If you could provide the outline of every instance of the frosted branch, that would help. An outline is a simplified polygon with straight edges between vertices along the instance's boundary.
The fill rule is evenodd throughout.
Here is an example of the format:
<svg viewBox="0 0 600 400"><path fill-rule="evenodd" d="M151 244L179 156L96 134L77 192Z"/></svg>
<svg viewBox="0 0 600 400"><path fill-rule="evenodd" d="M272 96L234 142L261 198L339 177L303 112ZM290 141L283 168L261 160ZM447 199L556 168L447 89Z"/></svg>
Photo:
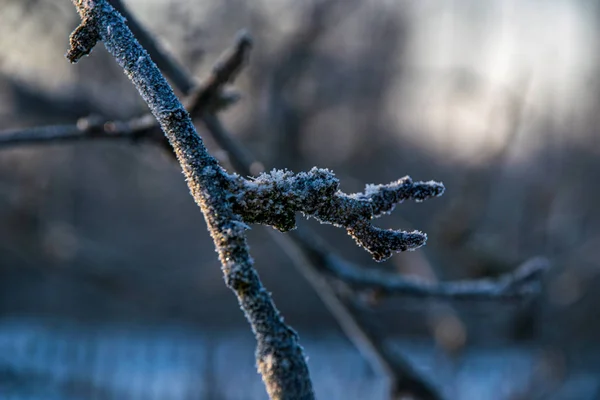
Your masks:
<svg viewBox="0 0 600 400"><path fill-rule="evenodd" d="M73 62L90 51L99 38L125 72L149 107L173 147L193 197L202 210L221 262L226 284L237 296L239 303L251 325L257 340L257 364L270 397L274 399L314 399L313 390L303 350L299 344L297 334L284 323L269 294L263 286L253 266L253 261L249 254L245 234L245 226L231 208L226 191L230 178L208 152L196 131L189 115L146 52L135 39L119 13L104 0L72 0L82 19L82 25L71 35L71 47L66 56Z"/></svg>
<svg viewBox="0 0 600 400"><path fill-rule="evenodd" d="M368 185L365 192L348 195L339 190L339 181L332 172L326 169L313 168L309 171L296 174L289 171L274 170L269 173L265 173L252 180L239 179L234 209L246 222L266 224L284 232L296 228L295 213L300 212L321 222L344 228L357 243L371 253L375 261L382 261L388 258L395 252L416 249L425 243L427 236L419 231L408 232L397 230L386 230L373 226L370 220L394 209L396 205L406 200L422 201L428 198L439 196L444 192L444 186L439 182L413 182L409 176L387 185Z"/></svg>

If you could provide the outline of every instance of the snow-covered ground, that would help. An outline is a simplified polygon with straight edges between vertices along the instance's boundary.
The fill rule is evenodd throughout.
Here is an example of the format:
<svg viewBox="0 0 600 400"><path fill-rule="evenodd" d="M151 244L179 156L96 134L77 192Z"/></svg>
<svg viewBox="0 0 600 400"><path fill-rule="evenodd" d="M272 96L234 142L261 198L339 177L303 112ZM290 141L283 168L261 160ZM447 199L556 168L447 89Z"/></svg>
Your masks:
<svg viewBox="0 0 600 400"><path fill-rule="evenodd" d="M126 328L121 326L101 327L82 326L52 321L7 319L0 321L0 399L48 399L209 399L235 400L266 399L264 388L254 366L253 352L254 342L249 332L200 332L180 327ZM399 349L424 375L443 388L448 399L509 399L532 383L538 353L533 349L521 347L470 350L459 361L451 362L426 343L402 341L398 345ZM373 372L348 342L333 334L325 337L302 337L308 356L318 399L385 399L386 381ZM587 400L596 399L599 382L593 371L571 371L564 383L551 390L553 395L545 398Z"/></svg>

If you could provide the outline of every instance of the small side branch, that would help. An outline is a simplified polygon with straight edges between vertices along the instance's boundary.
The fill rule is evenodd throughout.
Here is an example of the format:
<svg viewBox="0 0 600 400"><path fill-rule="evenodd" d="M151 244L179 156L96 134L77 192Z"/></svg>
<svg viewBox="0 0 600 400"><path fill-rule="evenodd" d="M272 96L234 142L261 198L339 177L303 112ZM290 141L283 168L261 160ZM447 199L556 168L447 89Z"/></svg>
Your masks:
<svg viewBox="0 0 600 400"><path fill-rule="evenodd" d="M369 220L390 212L397 204L410 199L420 201L443 194L444 186L437 182L413 182L409 176L387 185L368 185L365 192L348 195L339 190L339 181L332 172L326 169L313 168L308 172L294 174L289 171L274 170L269 173L265 173L252 180L239 180L238 184L235 210L246 222L268 224L283 232L296 228L295 213L300 212L307 216L313 217L322 223L326 223L345 228L358 244L370 252L376 261L383 261L388 258L396 251L413 250L423 245L427 238L425 234L418 231L408 232L396 230L385 230L373 226Z"/></svg>
<svg viewBox="0 0 600 400"><path fill-rule="evenodd" d="M124 121L116 121L96 116L86 117L71 125L59 125L7 130L0 132L0 149L22 145L76 142L86 140L128 140L153 142L171 152L171 148L153 115L149 113L140 117ZM247 59L251 41L248 34L240 33L231 49L221 56L221 62L213 69L213 73L200 85L192 89L188 84L193 81L185 75L177 64L157 49L154 53L157 57L160 65L168 66L165 71L184 93L192 93L185 99L186 108L193 118L200 118L212 132L223 128L209 111L217 112L236 102L239 97L234 93L224 92L222 86L233 81ZM70 50L69 56L76 59L90 52L91 41L82 39L78 32L74 40L74 49ZM129 26L138 31L145 31L130 14L120 1L110 0L120 12L126 12ZM154 43L148 35L147 42Z"/></svg>
<svg viewBox="0 0 600 400"><path fill-rule="evenodd" d="M72 142L91 140L127 140L138 141L142 140L159 141L165 137L157 127L156 121L150 114L126 121L110 121L97 117L82 118L75 124L38 127L4 131L0 133L0 147L6 147L37 144L46 144Z"/></svg>
<svg viewBox="0 0 600 400"><path fill-rule="evenodd" d="M215 113L220 108L218 104L212 104L222 96L221 90L225 85L234 81L238 74L247 63L252 44L251 36L246 31L242 31L238 33L234 47L225 54L220 59L213 68L212 73L198 88L194 89L186 103L188 111L193 115L200 115L205 112Z"/></svg>

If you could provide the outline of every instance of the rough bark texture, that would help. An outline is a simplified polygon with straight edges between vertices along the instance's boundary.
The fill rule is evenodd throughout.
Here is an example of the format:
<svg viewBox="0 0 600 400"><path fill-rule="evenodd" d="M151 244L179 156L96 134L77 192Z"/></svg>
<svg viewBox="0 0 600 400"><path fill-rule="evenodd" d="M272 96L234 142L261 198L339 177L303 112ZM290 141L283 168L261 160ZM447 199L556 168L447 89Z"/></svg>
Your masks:
<svg viewBox="0 0 600 400"><path fill-rule="evenodd" d="M160 124L174 149L185 176L192 195L202 210L219 255L226 283L235 293L257 339L257 363L271 399L313 399L314 395L305 356L296 333L284 323L269 294L261 283L249 254L244 231L247 227L232 210L227 190L231 183L228 175L208 152L196 131L189 115L145 50L139 45L126 25L123 17L119 14L104 0L73 0L82 19L82 23L71 36L71 50L66 54L70 61L75 62L84 55L89 54L98 40L102 41L135 86Z"/></svg>

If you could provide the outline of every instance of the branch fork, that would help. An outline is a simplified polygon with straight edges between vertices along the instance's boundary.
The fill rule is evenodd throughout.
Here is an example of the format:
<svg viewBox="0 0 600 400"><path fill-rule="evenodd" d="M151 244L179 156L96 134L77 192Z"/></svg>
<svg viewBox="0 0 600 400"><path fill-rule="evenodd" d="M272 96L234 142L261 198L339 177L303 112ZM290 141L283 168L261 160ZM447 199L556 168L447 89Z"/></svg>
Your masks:
<svg viewBox="0 0 600 400"><path fill-rule="evenodd" d="M295 216L296 212L300 212L307 217L312 217L321 222L344 228L354 238L358 245L366 249L376 261L384 261L395 252L415 249L426 243L427 235L419 231L408 232L399 230L385 230L371 225L371 220L391 212L396 205L406 200L420 201L443 194L444 190L443 184L433 181L425 182L415 182L408 176L386 185L367 185L365 192L348 195L339 190L339 181L332 172L326 169L313 168L308 172L294 174L289 171L274 170L249 180L238 178L235 189L234 210L245 222L269 225L283 232L296 229Z"/></svg>

